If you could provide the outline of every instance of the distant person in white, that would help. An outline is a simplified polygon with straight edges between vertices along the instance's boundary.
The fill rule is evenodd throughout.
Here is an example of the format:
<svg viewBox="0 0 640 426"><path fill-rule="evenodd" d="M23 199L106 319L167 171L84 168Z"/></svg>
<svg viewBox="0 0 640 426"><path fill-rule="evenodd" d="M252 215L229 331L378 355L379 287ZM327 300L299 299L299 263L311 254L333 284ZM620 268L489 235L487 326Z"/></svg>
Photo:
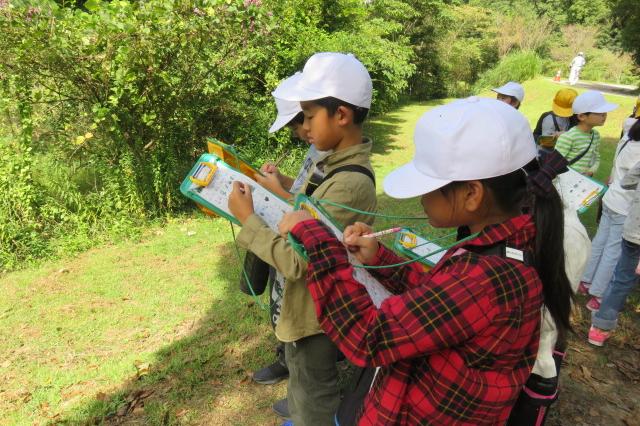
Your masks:
<svg viewBox="0 0 640 426"><path fill-rule="evenodd" d="M569 81L570 85L574 85L578 82L580 73L586 62L583 52L579 52L577 56L573 58L573 59L570 65L570 70Z"/></svg>

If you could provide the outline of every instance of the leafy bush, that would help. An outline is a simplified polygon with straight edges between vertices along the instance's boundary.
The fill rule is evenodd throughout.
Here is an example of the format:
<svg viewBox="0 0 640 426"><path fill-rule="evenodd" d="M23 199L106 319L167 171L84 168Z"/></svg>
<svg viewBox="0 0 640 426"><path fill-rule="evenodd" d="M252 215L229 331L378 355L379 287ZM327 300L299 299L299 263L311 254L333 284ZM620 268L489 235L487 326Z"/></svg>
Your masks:
<svg viewBox="0 0 640 426"><path fill-rule="evenodd" d="M452 7L449 14L450 22L447 26L448 30L443 33L437 44L437 51L442 67L442 83L448 95L458 97L465 96L471 93L473 83L477 80L480 74L498 61L498 51L492 17L486 9L465 5L464 6Z"/></svg>
<svg viewBox="0 0 640 426"><path fill-rule="evenodd" d="M522 82L533 78L541 73L543 65L543 61L535 52L527 51L520 51L510 54L501 59L499 63L493 68L482 74L476 85L476 90L499 86L509 81Z"/></svg>
<svg viewBox="0 0 640 426"><path fill-rule="evenodd" d="M6 265L53 252L53 239L77 234L80 240L63 243L83 248L105 230L123 230L182 208L188 202L179 192L179 184L197 156L203 151L205 136L214 135L237 146L259 162L291 145L286 133L270 138L265 131L276 114L270 93L281 79L300 69L309 56L319 50L351 51L366 64L374 81L374 113L390 107L404 90L414 67L410 62L411 50L402 38L396 42L390 34L394 27L382 19L367 17L367 5L355 0L331 3L331 12L344 17L328 26L327 3L321 0L153 0L141 2L91 0L83 5L90 11L61 7L47 0L24 3L17 0L10 4L0 1L0 105L5 128L14 128L12 143L3 142L3 151L12 156L11 165L2 168L0 178L5 188L11 180L18 182L0 206L2 219L0 261ZM30 166L45 161L48 166L32 176ZM22 209L17 216L9 211L14 204ZM15 176L24 167L24 174Z"/></svg>

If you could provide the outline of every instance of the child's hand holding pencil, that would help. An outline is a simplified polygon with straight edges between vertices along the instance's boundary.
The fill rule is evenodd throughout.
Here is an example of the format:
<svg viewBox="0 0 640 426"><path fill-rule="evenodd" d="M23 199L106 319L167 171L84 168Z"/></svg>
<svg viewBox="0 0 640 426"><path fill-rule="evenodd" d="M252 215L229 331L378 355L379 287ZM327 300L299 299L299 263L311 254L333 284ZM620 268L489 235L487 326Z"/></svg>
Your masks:
<svg viewBox="0 0 640 426"><path fill-rule="evenodd" d="M364 264L370 263L374 260L379 248L379 243L374 234L372 234L372 228L361 222L356 222L356 223L345 228L343 235L343 241L346 247L358 260ZM386 233L391 233L389 232L382 231Z"/></svg>

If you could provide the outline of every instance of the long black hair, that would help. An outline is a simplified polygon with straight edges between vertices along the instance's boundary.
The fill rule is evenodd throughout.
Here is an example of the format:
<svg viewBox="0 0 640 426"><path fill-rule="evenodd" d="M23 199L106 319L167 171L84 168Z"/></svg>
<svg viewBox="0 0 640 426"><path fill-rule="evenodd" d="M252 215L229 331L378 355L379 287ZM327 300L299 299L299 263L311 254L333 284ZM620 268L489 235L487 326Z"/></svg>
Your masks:
<svg viewBox="0 0 640 426"><path fill-rule="evenodd" d="M527 182L527 174L536 172L540 168L539 159L535 159L522 168L502 176L479 180L489 190L499 209L503 212L517 214L525 212L532 213L536 228L536 236L533 257L533 265L537 272L543 285L544 304L552 317L557 327L560 339L564 338L567 332L571 330L570 318L572 302L574 295L565 268L564 233L564 219L562 199L553 185L549 192L543 196L539 196L530 191ZM445 196L454 188L465 182L454 182L441 189ZM465 230L458 229L459 235L465 235Z"/></svg>
<svg viewBox="0 0 640 426"><path fill-rule="evenodd" d="M527 174L536 172L540 167L538 159L534 159L523 168L502 176L486 179L481 181L491 192L499 208L507 213L516 210L532 213L536 228L536 236L533 257L533 265L538 273L543 285L544 302L556 325L560 337L564 338L567 331L571 330L570 318L573 294L569 280L566 274L565 265L564 236L564 221L563 204L559 194L553 185L544 196L536 195L530 191L527 182Z"/></svg>

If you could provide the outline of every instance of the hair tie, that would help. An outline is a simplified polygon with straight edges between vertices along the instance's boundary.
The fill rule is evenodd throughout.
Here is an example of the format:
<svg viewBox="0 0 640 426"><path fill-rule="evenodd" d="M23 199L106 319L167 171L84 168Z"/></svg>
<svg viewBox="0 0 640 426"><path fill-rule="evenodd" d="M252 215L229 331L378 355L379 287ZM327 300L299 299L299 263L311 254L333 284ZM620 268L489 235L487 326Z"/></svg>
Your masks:
<svg viewBox="0 0 640 426"><path fill-rule="evenodd" d="M543 197L547 197L554 189L553 181L557 175L567 171L568 162L558 151L554 150L543 157L539 169L530 171L529 172L525 171L527 178L527 183L529 190L537 196Z"/></svg>

